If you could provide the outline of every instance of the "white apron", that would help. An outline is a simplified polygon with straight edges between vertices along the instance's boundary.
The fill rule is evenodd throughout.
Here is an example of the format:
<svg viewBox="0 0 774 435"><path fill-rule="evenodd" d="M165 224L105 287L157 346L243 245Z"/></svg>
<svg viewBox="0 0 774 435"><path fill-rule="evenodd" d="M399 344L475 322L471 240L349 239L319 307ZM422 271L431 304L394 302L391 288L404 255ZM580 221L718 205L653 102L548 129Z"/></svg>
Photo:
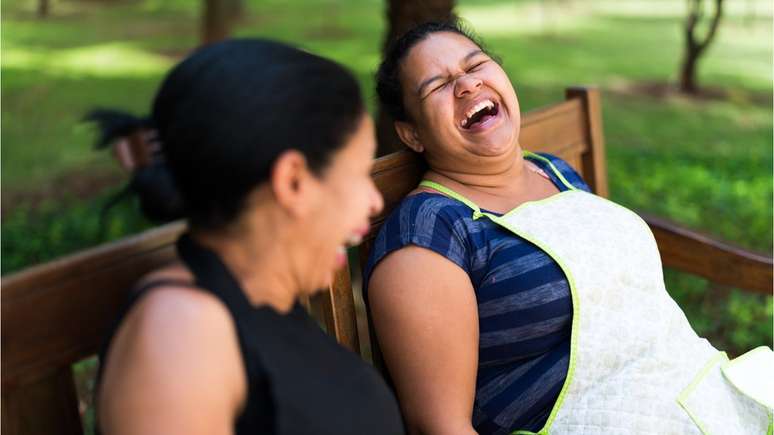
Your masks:
<svg viewBox="0 0 774 435"><path fill-rule="evenodd" d="M446 194L468 205L473 211L473 219L485 217L538 246L557 262L568 279L573 303L570 362L565 383L541 434L684 434L741 435L766 434L771 422L771 410L743 395L724 379L721 368L728 358L694 332L683 313L665 290L661 261L655 240L647 224L635 213L606 199L575 189L545 157L524 151L526 155L545 161L569 189L542 200L524 203L501 217L480 211L479 206L438 183L424 181L420 184ZM518 431L513 434L528 434L532 432Z"/></svg>

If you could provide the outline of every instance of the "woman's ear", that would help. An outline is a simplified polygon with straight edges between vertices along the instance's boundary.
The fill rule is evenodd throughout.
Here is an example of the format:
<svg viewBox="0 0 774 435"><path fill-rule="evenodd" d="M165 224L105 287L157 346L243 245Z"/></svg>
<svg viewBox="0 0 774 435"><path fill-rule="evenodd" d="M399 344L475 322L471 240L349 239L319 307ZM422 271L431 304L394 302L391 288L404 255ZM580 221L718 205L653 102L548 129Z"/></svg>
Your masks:
<svg viewBox="0 0 774 435"><path fill-rule="evenodd" d="M297 150L289 150L284 152L276 159L272 169L270 181L271 190L277 202L293 216L303 216L310 208L310 200L309 196L314 190L312 184L316 179L309 169L304 155Z"/></svg>
<svg viewBox="0 0 774 435"><path fill-rule="evenodd" d="M394 121L394 127L399 137L406 145L417 153L421 153L424 151L424 147L420 141L417 130L411 123L402 121Z"/></svg>

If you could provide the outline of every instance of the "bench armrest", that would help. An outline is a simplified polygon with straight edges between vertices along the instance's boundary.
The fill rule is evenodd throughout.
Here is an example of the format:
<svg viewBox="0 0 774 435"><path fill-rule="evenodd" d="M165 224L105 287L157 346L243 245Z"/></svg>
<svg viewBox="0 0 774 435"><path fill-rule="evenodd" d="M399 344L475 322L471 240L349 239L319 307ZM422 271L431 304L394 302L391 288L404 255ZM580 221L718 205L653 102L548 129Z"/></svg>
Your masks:
<svg viewBox="0 0 774 435"><path fill-rule="evenodd" d="M663 265L704 277L711 281L740 288L757 293L772 295L773 269L772 257L734 246L680 226L664 219L644 214L640 214L650 227L654 234L660 251Z"/></svg>

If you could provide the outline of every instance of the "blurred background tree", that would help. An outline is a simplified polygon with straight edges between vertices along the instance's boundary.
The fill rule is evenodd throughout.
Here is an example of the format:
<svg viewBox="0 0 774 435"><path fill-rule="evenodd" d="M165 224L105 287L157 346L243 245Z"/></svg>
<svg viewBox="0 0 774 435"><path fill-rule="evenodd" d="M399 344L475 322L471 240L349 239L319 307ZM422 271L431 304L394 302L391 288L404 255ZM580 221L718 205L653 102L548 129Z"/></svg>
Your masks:
<svg viewBox="0 0 774 435"><path fill-rule="evenodd" d="M37 13L39 17L44 18L48 16L50 9L50 0L38 0L38 4Z"/></svg>
<svg viewBox="0 0 774 435"><path fill-rule="evenodd" d="M202 41L204 45L222 40L230 36L234 25L239 18L244 12L244 7L243 0L202 0Z"/></svg>
<svg viewBox="0 0 774 435"><path fill-rule="evenodd" d="M431 0L423 1L401 0L388 0L386 13L387 23L387 28L381 53L385 53L390 44L401 35L416 25L430 21L441 21L453 19L454 0ZM378 148L377 155L384 155L397 150L401 148L401 143L393 127L393 120L387 112L380 107L377 116L377 126Z"/></svg>
<svg viewBox="0 0 774 435"><path fill-rule="evenodd" d="M679 86L681 91L688 93L695 93L698 91L697 78L697 64L700 57L703 54L714 39L720 24L723 14L723 0L713 0L714 6L714 10L709 22L708 27L703 38L700 37L698 33L704 18L704 0L688 0L688 13L684 24L685 48L681 65Z"/></svg>

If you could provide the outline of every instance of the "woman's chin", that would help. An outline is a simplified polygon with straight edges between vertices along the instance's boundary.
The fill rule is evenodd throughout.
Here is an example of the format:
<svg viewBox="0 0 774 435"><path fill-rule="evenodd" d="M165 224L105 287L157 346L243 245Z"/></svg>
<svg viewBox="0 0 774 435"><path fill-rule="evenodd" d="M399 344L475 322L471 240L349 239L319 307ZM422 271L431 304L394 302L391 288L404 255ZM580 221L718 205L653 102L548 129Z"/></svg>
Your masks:
<svg viewBox="0 0 774 435"><path fill-rule="evenodd" d="M509 157L515 153L517 149L517 143L504 140L503 141L478 143L472 151L477 157L492 158L496 158L501 157L505 158Z"/></svg>
<svg viewBox="0 0 774 435"><path fill-rule="evenodd" d="M473 142L470 151L477 156L482 157L498 157L511 155L517 150L518 144L512 131L503 131L499 128L498 131L494 131L490 134L479 138Z"/></svg>
<svg viewBox="0 0 774 435"><path fill-rule="evenodd" d="M334 281L336 273L342 270L347 260L347 255L346 250L339 249L335 254L332 253L327 256L328 261L325 263L319 262L315 264L316 267L309 267L305 270L315 270L315 272L306 276L306 284L301 292L304 295L310 296L330 287Z"/></svg>

